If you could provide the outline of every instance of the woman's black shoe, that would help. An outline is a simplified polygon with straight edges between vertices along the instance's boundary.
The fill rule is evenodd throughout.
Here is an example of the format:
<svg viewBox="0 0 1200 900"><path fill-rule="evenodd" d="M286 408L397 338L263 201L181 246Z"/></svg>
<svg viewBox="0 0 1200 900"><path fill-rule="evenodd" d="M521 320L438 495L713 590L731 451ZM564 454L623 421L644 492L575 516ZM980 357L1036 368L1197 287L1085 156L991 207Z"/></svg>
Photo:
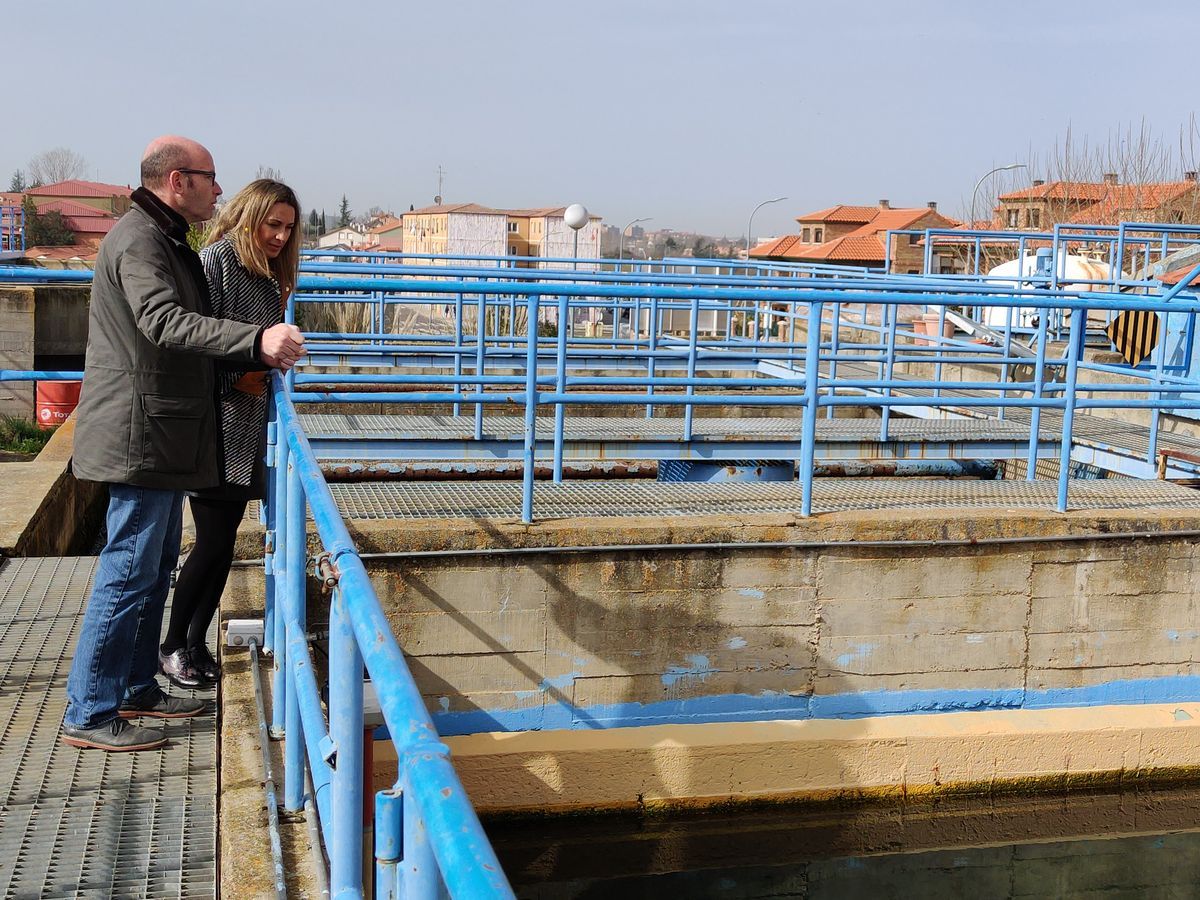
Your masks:
<svg viewBox="0 0 1200 900"><path fill-rule="evenodd" d="M216 683L220 676L220 666L208 649L207 644L201 644L195 647L189 648L188 652L192 664L206 680Z"/></svg>
<svg viewBox="0 0 1200 900"><path fill-rule="evenodd" d="M180 648L167 655L159 651L159 670L171 683L179 687L189 689L205 687L209 684L202 671L194 664L187 649Z"/></svg>

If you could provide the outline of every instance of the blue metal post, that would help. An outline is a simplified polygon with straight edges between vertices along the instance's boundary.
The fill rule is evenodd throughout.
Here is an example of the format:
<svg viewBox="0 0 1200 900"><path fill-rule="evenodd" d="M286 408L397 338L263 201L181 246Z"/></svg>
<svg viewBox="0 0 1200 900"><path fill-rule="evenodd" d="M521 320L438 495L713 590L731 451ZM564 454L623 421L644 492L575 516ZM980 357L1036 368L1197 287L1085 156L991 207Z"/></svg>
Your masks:
<svg viewBox="0 0 1200 900"><path fill-rule="evenodd" d="M278 426L274 403L273 393L269 393L269 419L267 429L266 465L268 474L266 498L261 508L265 518L264 525L264 572L265 594L264 607L264 631L263 650L269 654L273 652L274 640L275 592L275 573L274 564L275 536L278 517L276 508L274 467L276 463L276 451Z"/></svg>
<svg viewBox="0 0 1200 900"><path fill-rule="evenodd" d="M377 792L375 798L375 883L374 900L399 900L399 864L402 858L403 842L402 818L403 812L403 795L399 787Z"/></svg>
<svg viewBox="0 0 1200 900"><path fill-rule="evenodd" d="M1071 313L1067 366L1064 387L1064 408L1057 504L1057 510L1062 513L1067 511L1074 413L1076 404L1076 394L1078 363L1087 315L1087 310L1083 308L1074 308Z"/></svg>
<svg viewBox="0 0 1200 900"><path fill-rule="evenodd" d="M687 376L690 380L695 378L697 365L698 320L699 310L699 298L694 297L691 301L689 324L689 336ZM684 409L683 440L692 441L693 404L687 404ZM686 389L686 393L689 397L695 394L695 384L689 384Z"/></svg>
<svg viewBox="0 0 1200 900"><path fill-rule="evenodd" d="M401 758L402 779L407 800L403 804L403 859L401 867L401 887L403 900L437 900L440 892L440 878L434 852L414 798L416 793L411 789L411 776L407 769L406 760Z"/></svg>
<svg viewBox="0 0 1200 900"><path fill-rule="evenodd" d="M886 353L883 368L883 376L887 381L892 382L894 375L898 313L898 307L884 305L883 310L883 316L887 323ZM884 400L881 413L880 441L887 441L890 418L891 405ZM893 395L890 387L884 389L883 394L884 398L889 398Z"/></svg>
<svg viewBox="0 0 1200 900"><path fill-rule="evenodd" d="M273 619L272 736L277 739L284 736L287 688L286 665L287 656L286 621L287 542L288 520L287 516L288 474L290 458L290 448L281 424L279 428L274 475L276 520L275 525L275 551L274 556L275 570L273 606L277 612Z"/></svg>
<svg viewBox="0 0 1200 900"><path fill-rule="evenodd" d="M1155 350L1155 377L1153 383L1154 388L1163 387L1163 375L1165 363L1166 347L1169 320L1171 313L1163 312L1161 317L1158 340ZM1162 411L1161 405L1152 408L1148 439L1147 463L1154 465L1157 457L1157 442ZM1154 393L1154 399L1161 401L1165 399L1165 395L1161 393Z"/></svg>
<svg viewBox="0 0 1200 900"><path fill-rule="evenodd" d="M330 719L330 737L336 754L331 791L334 845L328 849L331 866L330 888L333 898L362 896L363 802L363 661L341 587L334 589L330 618L329 699Z"/></svg>
<svg viewBox="0 0 1200 900"><path fill-rule="evenodd" d="M485 344L486 322L486 294L480 293L478 303L476 354L476 374L482 376L485 371ZM475 406L474 440L482 440L483 432L483 415L484 407L482 402L477 402ZM478 385L478 393L483 395L485 386L481 381Z"/></svg>
<svg viewBox="0 0 1200 900"><path fill-rule="evenodd" d="M455 294L454 314L455 318L454 361L454 373L456 377L461 377L463 369L463 354L464 350L462 325L463 297L462 291ZM454 416L459 416L461 412L461 404L455 401L452 412ZM461 389L461 384L458 389Z"/></svg>
<svg viewBox="0 0 1200 900"><path fill-rule="evenodd" d="M802 504L801 515L806 517L811 514L816 421L817 417L822 305L819 301L809 304L809 315L805 362L805 404L802 428L802 441L800 467L800 476L802 484Z"/></svg>
<svg viewBox="0 0 1200 900"><path fill-rule="evenodd" d="M838 362L837 357L840 347L840 320L841 302L834 302L832 306L831 341L831 350L830 371L829 375L831 382L836 382ZM792 312L792 327L789 342L794 345L796 306L793 301ZM827 418L834 418L834 406L830 405L827 409Z"/></svg>
<svg viewBox="0 0 1200 900"><path fill-rule="evenodd" d="M1039 312L1039 321L1035 365L1033 398L1040 400L1043 395L1046 348L1048 337L1049 308L1041 308ZM1037 449L1040 441L1041 406L1032 406L1031 412L1030 432L1026 480L1034 480L1036 476Z"/></svg>
<svg viewBox="0 0 1200 900"><path fill-rule="evenodd" d="M556 389L559 394L566 394L567 333L566 324L569 317L569 299L565 294L558 297L557 313L556 362ZM563 479L563 452L565 417L565 403L557 402L554 409L554 442L553 481L560 484Z"/></svg>
<svg viewBox="0 0 1200 900"><path fill-rule="evenodd" d="M648 343L649 353L647 364L647 374L650 379L654 379L656 372L656 356L658 347L659 319L658 296L651 296L648 317L649 339ZM646 406L646 418L653 418L653 404L648 402ZM652 383L647 386L646 391L648 397L653 399L654 387ZM728 341L728 331L731 313L726 313L727 330L726 339Z"/></svg>
<svg viewBox="0 0 1200 900"><path fill-rule="evenodd" d="M286 623L289 619L300 628L305 628L306 617L305 586L306 529L305 498L296 462L293 458L288 468L287 479L287 559L285 601L283 607L286 641ZM294 812L303 809L304 785L304 741L300 717L299 700L294 673L294 662L288 653L286 676L285 721L285 779L284 792L285 808Z"/></svg>
<svg viewBox="0 0 1200 900"><path fill-rule="evenodd" d="M522 506L522 521L528 525L533 522L533 492L535 476L536 438L536 416L538 401L537 374L537 337L538 295L532 294L527 297L528 311L526 361L526 398L524 424L524 460ZM564 407L562 403L556 405L556 412Z"/></svg>

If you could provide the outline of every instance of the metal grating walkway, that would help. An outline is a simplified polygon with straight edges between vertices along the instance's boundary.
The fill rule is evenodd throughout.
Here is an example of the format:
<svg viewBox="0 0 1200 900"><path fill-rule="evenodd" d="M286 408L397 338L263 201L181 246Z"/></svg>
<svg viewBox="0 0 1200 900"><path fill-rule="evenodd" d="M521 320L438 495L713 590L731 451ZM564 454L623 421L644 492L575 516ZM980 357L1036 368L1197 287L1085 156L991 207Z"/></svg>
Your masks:
<svg viewBox="0 0 1200 900"><path fill-rule="evenodd" d="M95 557L52 559L12 559L0 561L0 898L210 898L215 895L216 797L216 714L166 723L170 744L164 751L116 754L78 750L59 743L67 674L96 561Z"/></svg>
<svg viewBox="0 0 1200 900"><path fill-rule="evenodd" d="M567 417L564 426L564 459L793 459L802 455L801 418L793 417L697 418L689 439L685 440L683 419L676 417ZM481 438L476 441L472 416L355 414L305 414L300 421L317 456L322 459L520 459L524 453L523 418L509 416L484 416ZM937 421L895 418L891 422L887 441L880 440L880 422L873 419L818 419L815 452L820 459L905 458L1024 458L1028 451L1028 427L996 420L964 419ZM554 418L542 417L536 420L537 454L548 459L553 453ZM1040 453L1057 452L1058 439L1052 430L1040 433Z"/></svg>
<svg viewBox="0 0 1200 900"><path fill-rule="evenodd" d="M537 519L592 517L747 515L770 513L800 513L801 489L800 483L663 483L640 481L606 481L536 482L533 490ZM836 479L814 479L813 513L860 510L997 509L1053 510L1057 493L1056 480L1014 481L945 480L908 478ZM329 486L343 516L352 519L408 519L455 518L495 520L520 519L522 486L519 482L383 482L335 484ZM1200 492L1165 481L1117 480L1073 480L1070 489L1071 510L1200 510Z"/></svg>

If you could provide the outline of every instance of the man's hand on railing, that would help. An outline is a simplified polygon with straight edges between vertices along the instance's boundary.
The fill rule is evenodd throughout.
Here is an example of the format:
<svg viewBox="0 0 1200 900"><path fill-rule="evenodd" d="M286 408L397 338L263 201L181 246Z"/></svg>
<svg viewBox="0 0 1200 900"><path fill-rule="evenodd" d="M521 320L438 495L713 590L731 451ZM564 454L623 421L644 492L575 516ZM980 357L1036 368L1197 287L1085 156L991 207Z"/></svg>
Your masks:
<svg viewBox="0 0 1200 900"><path fill-rule="evenodd" d="M263 333L260 348L260 357L263 363L270 367L288 371L304 354L304 338L302 333L295 325L280 323L266 329Z"/></svg>

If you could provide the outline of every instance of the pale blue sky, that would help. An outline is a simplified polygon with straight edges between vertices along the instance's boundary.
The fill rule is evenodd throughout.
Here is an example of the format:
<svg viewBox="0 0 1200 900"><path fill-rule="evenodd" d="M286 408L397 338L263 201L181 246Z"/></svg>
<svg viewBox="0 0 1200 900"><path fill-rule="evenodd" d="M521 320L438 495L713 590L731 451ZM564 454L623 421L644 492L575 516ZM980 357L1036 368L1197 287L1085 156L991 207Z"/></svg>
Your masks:
<svg viewBox="0 0 1200 900"><path fill-rule="evenodd" d="M261 163L281 170L306 205L335 210L343 191L358 212L372 205L399 210L433 201L439 164L446 169L445 201L521 207L582 202L612 225L651 215L649 226L741 235L754 204L782 193L790 200L760 210L753 229L758 236L794 231L793 216L839 202L920 205L935 199L947 213L960 211L977 177L995 165L1050 151L1068 128L1102 143L1113 131L1141 120L1173 144L1196 109L1193 36L1198 14L1193 2L946 2L652 2L648 0L392 3L227 0L187 4L157 0L2 1L4 124L0 134L0 186L37 151L64 144L85 156L99 180L135 183L140 150L154 135L175 130L210 146L227 194L247 182Z"/></svg>

